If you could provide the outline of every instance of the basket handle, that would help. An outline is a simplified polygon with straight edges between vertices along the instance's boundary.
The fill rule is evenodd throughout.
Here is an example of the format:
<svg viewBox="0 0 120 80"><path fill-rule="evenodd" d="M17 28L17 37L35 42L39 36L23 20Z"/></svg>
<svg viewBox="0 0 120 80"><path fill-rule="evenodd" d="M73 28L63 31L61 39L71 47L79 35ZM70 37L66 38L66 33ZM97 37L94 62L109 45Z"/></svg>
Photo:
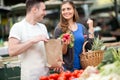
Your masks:
<svg viewBox="0 0 120 80"><path fill-rule="evenodd" d="M82 51L83 50L82 54L86 53L85 52L85 46L88 42L89 41L85 41L83 45Z"/></svg>

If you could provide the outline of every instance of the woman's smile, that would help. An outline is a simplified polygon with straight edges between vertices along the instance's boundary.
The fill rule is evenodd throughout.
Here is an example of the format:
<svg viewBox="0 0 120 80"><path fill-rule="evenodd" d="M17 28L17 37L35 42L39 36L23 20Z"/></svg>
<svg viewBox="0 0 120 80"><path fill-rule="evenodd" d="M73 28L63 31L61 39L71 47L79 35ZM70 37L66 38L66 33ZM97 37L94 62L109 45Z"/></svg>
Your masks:
<svg viewBox="0 0 120 80"><path fill-rule="evenodd" d="M61 12L62 10L62 14L64 18L68 20L72 18L73 18L74 12L74 10L72 6L68 3L66 4L64 4L61 9L62 9Z"/></svg>

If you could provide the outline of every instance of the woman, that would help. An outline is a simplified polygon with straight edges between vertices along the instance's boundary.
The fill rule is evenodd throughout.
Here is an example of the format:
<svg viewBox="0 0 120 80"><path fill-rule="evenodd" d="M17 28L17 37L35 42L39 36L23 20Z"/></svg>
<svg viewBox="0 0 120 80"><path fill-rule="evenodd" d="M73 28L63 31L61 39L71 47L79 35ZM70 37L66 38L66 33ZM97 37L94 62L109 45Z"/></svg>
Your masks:
<svg viewBox="0 0 120 80"><path fill-rule="evenodd" d="M79 16L75 7L74 3L71 1L63 1L63 4L62 2L61 6L60 21L58 25L55 29L54 34L55 38L59 38L62 34L69 32L71 32L73 34L74 38L74 47L71 48L70 46L69 48L70 40L67 41L63 43L63 51L62 49L63 55L63 59L64 63L63 66L65 70L69 70L72 71L76 69L80 69L82 68L80 64L80 60L79 56L81 52L82 54L82 49L83 43L87 40L88 40L88 44L87 45L91 44L92 43L92 39L94 38L93 32L94 34L93 29L93 22L92 20L88 20L87 22L89 27L89 34L88 32L84 26L85 25L83 25L79 23L76 22L79 20Z"/></svg>

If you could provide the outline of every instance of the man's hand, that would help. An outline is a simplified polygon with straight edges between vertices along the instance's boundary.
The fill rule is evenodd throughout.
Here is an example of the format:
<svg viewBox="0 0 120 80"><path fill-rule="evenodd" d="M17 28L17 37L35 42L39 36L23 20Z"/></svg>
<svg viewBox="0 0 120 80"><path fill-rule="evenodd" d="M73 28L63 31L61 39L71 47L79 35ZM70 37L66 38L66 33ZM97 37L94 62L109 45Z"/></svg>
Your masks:
<svg viewBox="0 0 120 80"><path fill-rule="evenodd" d="M35 43L36 43L40 41L48 41L48 38L44 35L39 35L35 37L31 40Z"/></svg>
<svg viewBox="0 0 120 80"><path fill-rule="evenodd" d="M57 65L56 63L52 65L47 64L47 66L51 69L52 69L57 72L62 72L64 69L62 65L64 64L63 60L60 58L55 59L57 60Z"/></svg>

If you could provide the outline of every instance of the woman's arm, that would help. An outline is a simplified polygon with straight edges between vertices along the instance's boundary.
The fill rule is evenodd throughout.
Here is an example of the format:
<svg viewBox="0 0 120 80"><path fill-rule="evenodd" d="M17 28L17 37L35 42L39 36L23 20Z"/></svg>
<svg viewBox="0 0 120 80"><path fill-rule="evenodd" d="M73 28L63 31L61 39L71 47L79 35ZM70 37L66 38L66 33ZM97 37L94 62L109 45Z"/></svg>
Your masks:
<svg viewBox="0 0 120 80"><path fill-rule="evenodd" d="M93 20L89 19L88 20L87 22L89 29L88 28L89 38L94 38L94 31L93 24Z"/></svg>
<svg viewBox="0 0 120 80"><path fill-rule="evenodd" d="M90 19L89 18L87 22L89 29L87 30L88 29L83 26L83 35L85 35L84 39L85 37L85 41L89 41L88 42L85 47L86 50L90 50L92 47L93 42L94 38L94 32L93 25L93 21Z"/></svg>

